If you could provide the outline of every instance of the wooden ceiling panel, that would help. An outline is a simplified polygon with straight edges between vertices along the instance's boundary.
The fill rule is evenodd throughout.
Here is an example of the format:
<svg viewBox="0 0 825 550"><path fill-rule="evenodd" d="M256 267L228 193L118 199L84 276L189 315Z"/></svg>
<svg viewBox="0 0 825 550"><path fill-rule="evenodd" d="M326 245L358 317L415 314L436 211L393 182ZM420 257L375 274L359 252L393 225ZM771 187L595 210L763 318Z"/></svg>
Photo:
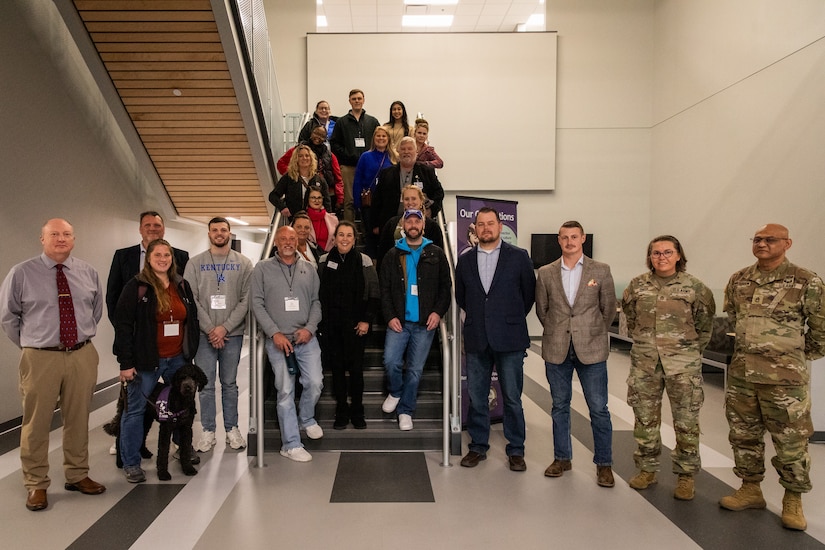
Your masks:
<svg viewBox="0 0 825 550"><path fill-rule="evenodd" d="M209 0L74 0L75 5L179 215L203 222L218 214L239 217L255 225L267 225L270 220L226 60Z"/></svg>

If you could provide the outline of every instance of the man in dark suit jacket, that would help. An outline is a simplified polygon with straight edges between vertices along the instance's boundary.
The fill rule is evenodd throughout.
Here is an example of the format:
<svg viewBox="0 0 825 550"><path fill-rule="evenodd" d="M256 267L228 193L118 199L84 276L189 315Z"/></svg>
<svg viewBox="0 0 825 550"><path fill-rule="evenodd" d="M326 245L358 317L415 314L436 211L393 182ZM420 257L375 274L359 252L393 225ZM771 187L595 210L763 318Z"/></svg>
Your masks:
<svg viewBox="0 0 825 550"><path fill-rule="evenodd" d="M421 187L428 199L434 200L431 210L431 217L436 218L441 209L444 196L444 190L433 169L426 166L415 163L416 155L415 139L406 136L400 140L398 145L399 163L383 170L379 173L378 182L373 193L371 209L372 213L371 222L372 227L367 229L378 235L388 220L400 214L401 194L402 187L411 184Z"/></svg>
<svg viewBox="0 0 825 550"><path fill-rule="evenodd" d="M139 231L142 238L141 244L117 250L114 255L107 282L106 301L108 316L113 325L116 306L121 293L126 283L139 273L144 262L146 248L151 241L164 238L165 232L164 221L160 214L154 211L148 211L140 214L140 224ZM178 273L183 276L185 266L189 259L188 251L173 249L176 264Z"/></svg>
<svg viewBox="0 0 825 550"><path fill-rule="evenodd" d="M597 484L604 487L613 487L612 460L612 425L607 405L608 398L606 361L609 354L608 328L616 315L616 301L614 285L609 266L591 259L583 254L582 246L586 238L582 225L576 221L568 221L560 227L558 240L562 250L562 258L540 269L536 286L536 312L543 326L542 352L553 403L551 413L553 422L554 462L544 471L547 477L559 477L566 471L571 469L572 447L570 432L570 410L573 370L577 372L589 410L594 441L594 462L597 466Z"/></svg>
<svg viewBox="0 0 825 550"><path fill-rule="evenodd" d="M510 470L526 471L524 456L525 424L522 402L524 353L530 344L526 318L534 303L535 279L532 263L526 251L503 242L500 237L502 226L497 210L483 206L476 215L476 232L479 238L478 247L460 257L456 269L456 301L466 314L463 333L470 403L467 427L471 440L468 453L462 458L461 466L473 467L486 458L489 445L490 422L488 401L493 365L496 367L504 400L503 432L508 442L506 449Z"/></svg>

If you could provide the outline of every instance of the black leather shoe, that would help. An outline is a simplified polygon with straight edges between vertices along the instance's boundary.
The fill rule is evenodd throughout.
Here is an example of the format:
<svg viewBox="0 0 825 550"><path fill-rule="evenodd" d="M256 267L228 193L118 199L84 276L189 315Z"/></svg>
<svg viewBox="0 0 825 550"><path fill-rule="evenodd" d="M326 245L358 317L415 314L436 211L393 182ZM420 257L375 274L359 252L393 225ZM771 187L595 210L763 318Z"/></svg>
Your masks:
<svg viewBox="0 0 825 550"><path fill-rule="evenodd" d="M34 489L28 491L28 494L26 502L26 508L31 511L37 511L45 509L48 505L46 489Z"/></svg>
<svg viewBox="0 0 825 550"><path fill-rule="evenodd" d="M105 492L106 488L105 486L92 480L88 476L83 479L74 483L65 483L64 488L69 491L77 491L87 495L97 495Z"/></svg>
<svg viewBox="0 0 825 550"><path fill-rule="evenodd" d="M477 466L480 461L486 460L486 454L479 453L474 451L469 451L462 459L460 463L462 467L471 468Z"/></svg>
<svg viewBox="0 0 825 550"><path fill-rule="evenodd" d="M366 429L367 427L367 423L365 419L366 418L362 416L360 417L354 417L350 420L352 424L355 429Z"/></svg>
<svg viewBox="0 0 825 550"><path fill-rule="evenodd" d="M508 457L509 465L510 470L519 472L526 471L526 464L523 456L513 455Z"/></svg>

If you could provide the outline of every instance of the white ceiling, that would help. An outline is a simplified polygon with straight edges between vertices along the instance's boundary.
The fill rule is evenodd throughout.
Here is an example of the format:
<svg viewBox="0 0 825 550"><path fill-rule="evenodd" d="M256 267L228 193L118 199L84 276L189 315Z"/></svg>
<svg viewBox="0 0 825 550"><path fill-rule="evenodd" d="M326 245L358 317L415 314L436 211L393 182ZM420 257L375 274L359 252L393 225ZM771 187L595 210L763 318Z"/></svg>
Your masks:
<svg viewBox="0 0 825 550"><path fill-rule="evenodd" d="M536 13L545 14L544 0L459 0L458 5L432 6L405 6L404 0L318 0L317 15L326 15L328 27L317 27L317 32L338 33L399 32L513 32L517 25L525 23L530 15ZM421 14L422 12L431 15L454 15L453 24L450 28L402 28L401 23L403 14ZM540 31L546 30L543 25L539 27L530 27L529 30Z"/></svg>

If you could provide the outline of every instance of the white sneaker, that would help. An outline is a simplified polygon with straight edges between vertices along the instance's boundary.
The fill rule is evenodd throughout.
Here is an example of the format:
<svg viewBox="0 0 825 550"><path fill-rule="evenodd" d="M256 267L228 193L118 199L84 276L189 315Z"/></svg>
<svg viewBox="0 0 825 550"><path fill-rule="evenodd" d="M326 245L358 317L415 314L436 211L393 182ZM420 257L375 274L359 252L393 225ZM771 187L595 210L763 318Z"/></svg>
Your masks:
<svg viewBox="0 0 825 550"><path fill-rule="evenodd" d="M316 424L309 426L305 428L306 433L309 438L314 440L321 439L324 434L322 428L316 422Z"/></svg>
<svg viewBox="0 0 825 550"><path fill-rule="evenodd" d="M204 430L202 435L199 441L194 447L197 452L205 453L211 451L216 444L216 440L215 433L212 431Z"/></svg>
<svg viewBox="0 0 825 550"><path fill-rule="evenodd" d="M306 451L303 447L297 447L286 450L283 449L279 451L281 455L291 460L298 462L308 462L312 460L311 454Z"/></svg>
<svg viewBox="0 0 825 550"><path fill-rule="evenodd" d="M382 408L383 412L390 413L394 412L400 400L400 397L393 397L390 393L387 397L383 403Z"/></svg>
<svg viewBox="0 0 825 550"><path fill-rule="evenodd" d="M116 455L117 453L117 447L116 443L113 443L109 449L109 454L112 455Z"/></svg>
<svg viewBox="0 0 825 550"><path fill-rule="evenodd" d="M246 447L246 442L239 430L238 427L233 427L226 435L226 442L232 450L237 450L242 449Z"/></svg>
<svg viewBox="0 0 825 550"><path fill-rule="evenodd" d="M398 417L399 429L403 431L408 431L413 429L413 423L411 415L405 414L399 414Z"/></svg>

